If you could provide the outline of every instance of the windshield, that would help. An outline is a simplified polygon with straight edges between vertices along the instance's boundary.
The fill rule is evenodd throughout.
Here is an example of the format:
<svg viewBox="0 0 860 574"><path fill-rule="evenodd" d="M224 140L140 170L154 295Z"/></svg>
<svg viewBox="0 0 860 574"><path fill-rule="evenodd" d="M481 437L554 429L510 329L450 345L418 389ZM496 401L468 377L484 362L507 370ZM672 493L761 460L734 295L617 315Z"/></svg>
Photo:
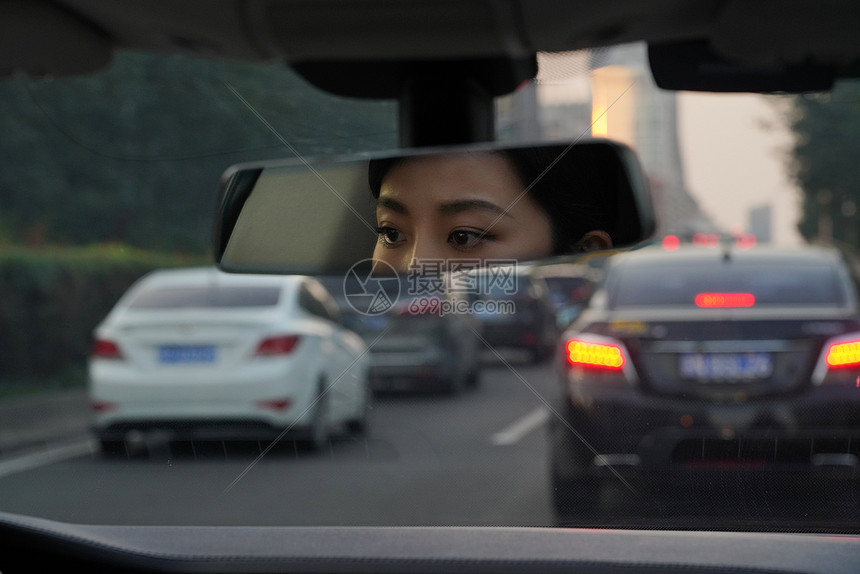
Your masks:
<svg viewBox="0 0 860 574"><path fill-rule="evenodd" d="M217 286L213 287L190 287L152 288L142 291L128 305L129 309L170 309L193 308L261 307L277 306L280 295L281 289L277 287L234 287Z"/></svg>
<svg viewBox="0 0 860 574"><path fill-rule="evenodd" d="M130 302L134 309L235 308L223 320L195 323L177 313L174 322L104 323L112 308L136 281L152 270L211 265L220 177L230 165L266 159L303 159L398 150L398 113L393 101L345 98L322 93L283 64L245 64L123 51L104 72L76 78L8 77L0 80L0 318L0 510L81 523L146 525L557 526L851 532L860 531L857 472L860 467L860 328L849 282L855 267L765 260L724 264L711 255L729 240L737 253L824 246L847 254L860 248L857 214L858 93L855 85L840 85L831 95L739 95L662 91L650 79L644 46L635 44L582 52L539 54L539 78L494 103L499 142L559 142L594 136L628 144L641 160L657 213L658 231L647 247L667 254L695 248L709 257L622 268L609 307L646 307L653 316L604 316L593 273L612 267L612 250L581 261L575 271L543 274L535 283L510 272L449 301L443 284L387 284L378 277L344 280L344 274L293 284L301 309L282 320L241 309L277 304L279 287L161 288L142 292ZM757 307L780 306L786 313L748 326L740 315L701 319L693 302L700 293L751 294ZM476 320L440 322L388 311L416 299L425 314ZM444 241L486 239L458 221L442 230ZM405 230L382 229L381 240L399 241Z"/></svg>
<svg viewBox="0 0 860 574"><path fill-rule="evenodd" d="M633 266L622 270L612 279L614 288L610 304L615 307L658 306L695 306L698 295L705 293L746 293L752 296L751 300L755 306L780 305L799 306L810 305L840 307L847 305L850 287L846 277L840 274L838 268L827 264L783 264L771 262L723 263L708 261L707 264L688 261L686 265L668 264L650 266L646 268Z"/></svg>

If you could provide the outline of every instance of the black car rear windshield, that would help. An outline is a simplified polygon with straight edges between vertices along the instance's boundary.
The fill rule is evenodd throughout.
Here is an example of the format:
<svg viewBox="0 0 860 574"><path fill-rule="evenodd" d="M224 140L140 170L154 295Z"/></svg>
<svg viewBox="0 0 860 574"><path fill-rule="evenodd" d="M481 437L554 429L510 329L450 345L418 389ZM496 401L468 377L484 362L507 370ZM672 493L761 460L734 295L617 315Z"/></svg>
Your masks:
<svg viewBox="0 0 860 574"><path fill-rule="evenodd" d="M244 287L207 286L203 287L183 287L159 288L143 291L128 305L132 309L166 309L189 308L229 308L252 307L265 307L277 305L281 290L278 286L250 286Z"/></svg>
<svg viewBox="0 0 860 574"><path fill-rule="evenodd" d="M632 266L617 270L610 285L610 307L697 305L697 296L709 294L751 294L754 306L781 305L844 306L847 302L847 287L837 269L832 265L824 263L771 263L763 261L723 264L711 262L707 264L665 265Z"/></svg>

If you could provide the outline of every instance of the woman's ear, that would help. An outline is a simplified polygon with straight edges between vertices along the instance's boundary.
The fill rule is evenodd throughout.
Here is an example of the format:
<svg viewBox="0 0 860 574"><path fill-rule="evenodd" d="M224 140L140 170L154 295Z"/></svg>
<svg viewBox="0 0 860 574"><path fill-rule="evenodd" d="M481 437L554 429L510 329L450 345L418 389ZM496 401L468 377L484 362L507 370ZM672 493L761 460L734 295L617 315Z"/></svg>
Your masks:
<svg viewBox="0 0 860 574"><path fill-rule="evenodd" d="M587 252L608 249L612 247L612 240L608 233L602 230L593 230L584 234L574 246L573 244L571 251L575 253L578 252Z"/></svg>

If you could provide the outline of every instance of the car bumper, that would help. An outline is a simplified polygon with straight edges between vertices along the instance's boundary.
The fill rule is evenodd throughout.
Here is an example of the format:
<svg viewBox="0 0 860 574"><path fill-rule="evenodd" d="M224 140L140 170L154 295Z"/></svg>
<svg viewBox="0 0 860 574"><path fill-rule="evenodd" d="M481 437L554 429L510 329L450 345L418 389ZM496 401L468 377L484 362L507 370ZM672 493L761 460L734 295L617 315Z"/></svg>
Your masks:
<svg viewBox="0 0 860 574"><path fill-rule="evenodd" d="M370 374L371 388L377 392L389 392L434 390L445 387L449 380L455 375L448 366L439 364L426 364L424 365L392 365L371 367Z"/></svg>
<svg viewBox="0 0 860 574"><path fill-rule="evenodd" d="M682 476L732 472L784 477L801 475L860 476L860 390L855 387L814 387L796 395L765 398L738 404L716 404L678 397L646 396L631 388L605 388L580 385L572 399L567 422L591 447L590 473L598 475L615 473L619 471L664 478L671 474Z"/></svg>
<svg viewBox="0 0 860 574"><path fill-rule="evenodd" d="M453 358L447 358L440 352L417 351L389 352L373 352L371 359L370 374L371 387L376 392L389 392L435 390L445 386L452 377L456 376Z"/></svg>
<svg viewBox="0 0 860 574"><path fill-rule="evenodd" d="M90 375L89 388L90 399L96 411L92 427L100 436L117 436L135 428L154 431L161 428L174 434L197 438L204 435L211 436L250 438L254 436L265 438L275 436L288 427L301 428L310 426L313 414L312 404L317 392L318 381L287 361L270 361L252 368L226 373L213 370L208 376L184 376L180 373L163 372L157 378L149 374L120 369L93 370Z"/></svg>
<svg viewBox="0 0 860 574"><path fill-rule="evenodd" d="M501 348L536 349L547 344L544 331L537 326L529 324L491 324L485 326L482 335L483 338L489 346Z"/></svg>

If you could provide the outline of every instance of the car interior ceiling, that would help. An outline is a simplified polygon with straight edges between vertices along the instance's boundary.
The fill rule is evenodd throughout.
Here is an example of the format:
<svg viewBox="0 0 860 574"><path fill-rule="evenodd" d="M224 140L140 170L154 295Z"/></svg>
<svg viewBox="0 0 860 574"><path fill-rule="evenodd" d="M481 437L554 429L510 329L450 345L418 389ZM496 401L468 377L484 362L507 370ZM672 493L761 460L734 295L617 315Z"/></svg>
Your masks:
<svg viewBox="0 0 860 574"><path fill-rule="evenodd" d="M409 2L299 2L223 0L182 2L118 0L107 5L97 0L22 1L0 5L0 32L5 48L0 53L0 73L24 72L36 76L86 74L109 66L113 49L135 49L251 61L278 60L287 62L317 88L342 96L399 100L400 108L400 145L406 147L484 142L494 139L493 98L510 93L537 75L536 53L543 51L566 51L637 41L649 42L651 67L658 85L667 89L751 92L796 92L828 88L839 75L857 76L860 38L855 32L860 16L852 0L828 0L820 3L774 0L754 4L736 0L707 0L708 9L679 0L660 0L658 5L631 0L605 6L551 1L453 0ZM824 9L853 15L810 30L807 23ZM780 13L780 27L757 26L773 13ZM49 22L54 46L46 46L40 33Z"/></svg>

